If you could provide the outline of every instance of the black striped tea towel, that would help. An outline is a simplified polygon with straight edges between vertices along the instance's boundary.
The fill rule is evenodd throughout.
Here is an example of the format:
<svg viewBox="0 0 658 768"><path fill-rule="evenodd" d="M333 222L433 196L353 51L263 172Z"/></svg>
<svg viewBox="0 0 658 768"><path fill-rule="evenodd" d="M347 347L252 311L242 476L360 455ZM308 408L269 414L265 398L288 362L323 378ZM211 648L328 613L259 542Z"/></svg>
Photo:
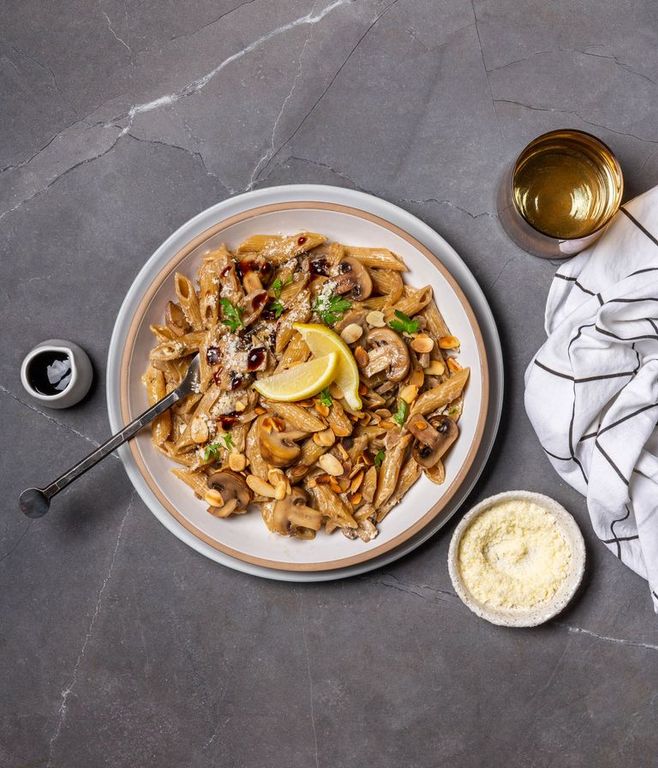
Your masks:
<svg viewBox="0 0 658 768"><path fill-rule="evenodd" d="M648 581L656 612L658 608L658 360L658 186L623 206L601 238L590 248L559 267L548 295L545 323L548 338L529 365L525 375L525 407L530 420L549 459L560 476L586 497L594 532L617 557Z"/></svg>

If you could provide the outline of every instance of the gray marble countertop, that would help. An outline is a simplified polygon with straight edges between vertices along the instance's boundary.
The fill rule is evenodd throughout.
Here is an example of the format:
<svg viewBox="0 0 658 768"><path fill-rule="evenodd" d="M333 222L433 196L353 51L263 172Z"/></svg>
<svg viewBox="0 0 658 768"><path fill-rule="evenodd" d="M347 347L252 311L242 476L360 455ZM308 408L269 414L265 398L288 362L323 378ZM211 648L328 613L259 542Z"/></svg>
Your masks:
<svg viewBox="0 0 658 768"><path fill-rule="evenodd" d="M522 406L523 369L543 339L542 314L554 265L520 253L500 232L493 197L501 171L525 142L540 132L565 125L594 132L613 147L625 169L628 197L658 183L658 7L653 0L278 0L43 2L6 2L0 10L0 316L3 330L0 375L3 513L0 522L0 766L51 766L217 766L253 768L387 768L654 765L658 751L658 628L646 585L594 539L583 499L557 478L535 439ZM504 630L477 619L455 598L445 562L452 525L403 561L359 579L320 585L294 585L257 580L206 561L169 534L136 497L119 461L112 457L59 498L49 517L28 524L16 509L21 488L51 478L108 435L103 378L110 333L123 296L146 258L179 225L204 208L241 190L291 182L317 182L362 189L393 201L423 218L456 247L483 286L500 325L508 377L505 411L497 447L471 501L517 486L551 494L573 511L586 534L590 567L584 591L569 611L539 630ZM96 369L96 386L83 405L57 413L28 403L18 380L19 362L32 344L52 336L70 338L88 349Z"/></svg>

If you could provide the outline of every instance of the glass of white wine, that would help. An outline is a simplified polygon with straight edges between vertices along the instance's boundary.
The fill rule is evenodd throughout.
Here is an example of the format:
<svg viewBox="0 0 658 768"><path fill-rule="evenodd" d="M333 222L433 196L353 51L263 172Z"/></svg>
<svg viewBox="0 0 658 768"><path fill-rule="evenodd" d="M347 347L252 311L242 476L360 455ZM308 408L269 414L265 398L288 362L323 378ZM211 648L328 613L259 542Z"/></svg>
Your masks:
<svg viewBox="0 0 658 768"><path fill-rule="evenodd" d="M564 129L543 134L528 144L505 175L498 192L498 213L502 226L513 241L526 251L543 258L565 258L574 255L590 245L603 231L620 207L623 193L623 177L620 165L610 148L594 136L578 130Z"/></svg>

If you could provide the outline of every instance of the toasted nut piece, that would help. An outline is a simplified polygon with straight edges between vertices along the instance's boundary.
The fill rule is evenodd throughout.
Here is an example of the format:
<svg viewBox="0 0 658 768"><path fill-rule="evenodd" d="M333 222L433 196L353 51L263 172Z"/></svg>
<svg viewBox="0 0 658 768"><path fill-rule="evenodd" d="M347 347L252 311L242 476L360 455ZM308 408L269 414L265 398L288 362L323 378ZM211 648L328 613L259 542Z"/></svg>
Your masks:
<svg viewBox="0 0 658 768"><path fill-rule="evenodd" d="M413 350L419 353L427 353L431 352L434 347L434 343L433 339L429 336L425 334L420 334L414 338L411 343L411 346Z"/></svg>
<svg viewBox="0 0 658 768"><path fill-rule="evenodd" d="M454 336L451 335L447 336L443 336L439 338L438 342L441 349L456 349L460 347L460 342L458 338Z"/></svg>
<svg viewBox="0 0 658 768"><path fill-rule="evenodd" d="M370 326L378 328L384 327L386 324L383 312L375 310L370 312L366 315L366 321Z"/></svg>
<svg viewBox="0 0 658 768"><path fill-rule="evenodd" d="M190 429L190 434L194 443L201 444L207 442L209 438L209 430L207 422L201 418L195 418L192 422Z"/></svg>
<svg viewBox="0 0 658 768"><path fill-rule="evenodd" d="M244 412L246 408L246 404L245 403L241 401L237 401L235 404L235 410L238 412Z"/></svg>
<svg viewBox="0 0 658 768"><path fill-rule="evenodd" d="M275 490L271 485L255 475L248 475L246 479L247 484L255 494L265 497L275 498Z"/></svg>
<svg viewBox="0 0 658 768"><path fill-rule="evenodd" d="M349 497L350 502L352 506L358 506L358 505L362 500L362 496L360 493L356 493Z"/></svg>
<svg viewBox="0 0 658 768"><path fill-rule="evenodd" d="M265 409L260 406L256 406L254 409L254 412L259 415L265 414L266 413L266 409Z"/></svg>
<svg viewBox="0 0 658 768"><path fill-rule="evenodd" d="M462 370L462 366L453 358L448 358L447 363L449 369L454 373L458 372L458 371Z"/></svg>
<svg viewBox="0 0 658 768"><path fill-rule="evenodd" d="M400 391L400 398L406 402L410 404L415 400L418 394L418 387L411 385L405 385Z"/></svg>
<svg viewBox="0 0 658 768"><path fill-rule="evenodd" d="M239 453L230 453L228 460L229 468L234 471L239 472L245 469L246 465L246 455Z"/></svg>
<svg viewBox="0 0 658 768"><path fill-rule="evenodd" d="M408 383L415 386L419 389L423 386L425 374L421 368L415 368L409 377Z"/></svg>
<svg viewBox="0 0 658 768"><path fill-rule="evenodd" d="M314 406L319 415L325 417L329 415L330 410L328 406L318 401L317 401Z"/></svg>
<svg viewBox="0 0 658 768"><path fill-rule="evenodd" d="M313 441L318 445L324 447L331 447L335 442L336 438L332 430L330 428L328 429L313 433Z"/></svg>
<svg viewBox="0 0 658 768"><path fill-rule="evenodd" d="M343 466L337 458L331 454L327 453L322 455L318 460L318 463L321 468L330 475L335 476L339 476L343 474Z"/></svg>
<svg viewBox="0 0 658 768"><path fill-rule="evenodd" d="M343 339L347 344L351 344L357 341L363 334L363 330L361 326L355 323L351 323L344 328L340 334Z"/></svg>
<svg viewBox="0 0 658 768"><path fill-rule="evenodd" d="M342 444L343 443L339 443L337 447L339 452L340 453L343 460L346 461L349 459L349 455L346 450Z"/></svg>
<svg viewBox="0 0 658 768"><path fill-rule="evenodd" d="M329 388L330 395L335 399L343 399L344 395L340 387L336 383L332 383Z"/></svg>
<svg viewBox="0 0 658 768"><path fill-rule="evenodd" d="M332 476L329 481L329 485L332 490L337 494L341 494L342 490L340 486Z"/></svg>
<svg viewBox="0 0 658 768"><path fill-rule="evenodd" d="M360 382L358 391L360 396L366 395L369 391L367 386L362 382Z"/></svg>
<svg viewBox="0 0 658 768"><path fill-rule="evenodd" d="M443 375L445 371L445 367L444 363L440 360L432 360L429 365L425 370L425 374L434 376L438 376Z"/></svg>
<svg viewBox="0 0 658 768"><path fill-rule="evenodd" d="M275 488L275 493L274 498L279 501L283 500L286 496L287 492L287 485L285 479L280 481L277 484Z"/></svg>
<svg viewBox="0 0 658 768"><path fill-rule="evenodd" d="M353 478L350 486L350 490L353 494L357 492L360 486L363 481L365 472L361 471Z"/></svg>
<svg viewBox="0 0 658 768"><path fill-rule="evenodd" d="M368 354L365 349L361 346L357 346L354 352L354 356L357 363L359 367L364 368L368 364L369 358Z"/></svg>
<svg viewBox="0 0 658 768"><path fill-rule="evenodd" d="M218 490L214 489L210 489L204 493L204 500L211 506L220 507L224 505L224 500L221 494Z"/></svg>
<svg viewBox="0 0 658 768"><path fill-rule="evenodd" d="M277 468L268 470L268 480L270 484L274 487L282 480L286 478L282 470Z"/></svg>

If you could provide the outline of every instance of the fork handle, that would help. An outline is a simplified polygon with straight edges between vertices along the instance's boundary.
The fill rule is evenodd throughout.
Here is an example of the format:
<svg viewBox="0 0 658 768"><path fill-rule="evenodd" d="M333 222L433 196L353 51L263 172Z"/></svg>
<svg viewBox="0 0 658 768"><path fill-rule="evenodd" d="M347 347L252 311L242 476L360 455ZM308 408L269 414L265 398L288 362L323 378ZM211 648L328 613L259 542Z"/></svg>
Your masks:
<svg viewBox="0 0 658 768"><path fill-rule="evenodd" d="M48 511L51 498L111 453L180 399L182 395L177 388L156 403L87 456L43 489L35 488L29 488L23 491L19 498L20 509L27 516L31 518L37 518L42 516Z"/></svg>

